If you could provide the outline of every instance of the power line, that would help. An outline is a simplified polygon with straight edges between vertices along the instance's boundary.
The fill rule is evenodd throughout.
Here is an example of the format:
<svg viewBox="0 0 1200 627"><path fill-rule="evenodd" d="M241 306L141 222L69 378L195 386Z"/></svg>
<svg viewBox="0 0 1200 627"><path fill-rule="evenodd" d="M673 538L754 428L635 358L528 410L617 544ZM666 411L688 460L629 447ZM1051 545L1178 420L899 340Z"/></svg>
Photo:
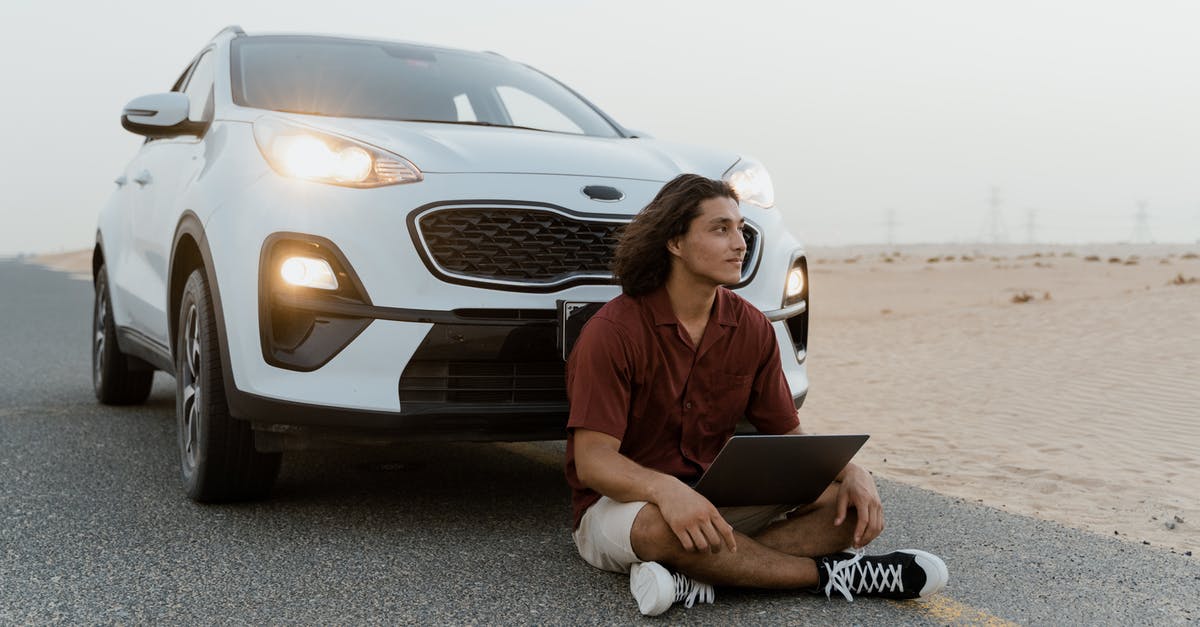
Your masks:
<svg viewBox="0 0 1200 627"><path fill-rule="evenodd" d="M894 245L895 241L895 231L898 224L896 217L896 213L894 209L888 209L886 212L885 227L886 225L886 243L890 246Z"/></svg>
<svg viewBox="0 0 1200 627"><path fill-rule="evenodd" d="M1135 224L1131 243L1149 243L1153 241L1149 227L1148 203L1144 200L1138 202L1138 210L1135 215Z"/></svg>
<svg viewBox="0 0 1200 627"><path fill-rule="evenodd" d="M1001 209L1001 197L999 187L993 186L990 191L989 198L989 209L988 214L981 232L980 240L987 240L991 243L1003 243L1007 241L1007 232L1003 220Z"/></svg>

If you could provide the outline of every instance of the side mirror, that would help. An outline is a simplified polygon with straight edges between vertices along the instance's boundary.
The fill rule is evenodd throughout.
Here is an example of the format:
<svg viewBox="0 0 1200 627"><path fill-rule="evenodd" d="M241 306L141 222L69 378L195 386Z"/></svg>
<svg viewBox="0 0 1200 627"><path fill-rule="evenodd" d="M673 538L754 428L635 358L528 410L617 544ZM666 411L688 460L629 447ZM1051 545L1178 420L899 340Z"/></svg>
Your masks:
<svg viewBox="0 0 1200 627"><path fill-rule="evenodd" d="M630 134L632 138L642 138L651 139L654 137L648 133L643 132L635 129L628 129L627 127L626 131Z"/></svg>
<svg viewBox="0 0 1200 627"><path fill-rule="evenodd" d="M147 95L136 98L127 104L122 113L121 119L122 127L131 132L153 138L169 137L188 134L199 134L203 129L204 124L188 120L190 106L188 96L181 92L168 92Z"/></svg>

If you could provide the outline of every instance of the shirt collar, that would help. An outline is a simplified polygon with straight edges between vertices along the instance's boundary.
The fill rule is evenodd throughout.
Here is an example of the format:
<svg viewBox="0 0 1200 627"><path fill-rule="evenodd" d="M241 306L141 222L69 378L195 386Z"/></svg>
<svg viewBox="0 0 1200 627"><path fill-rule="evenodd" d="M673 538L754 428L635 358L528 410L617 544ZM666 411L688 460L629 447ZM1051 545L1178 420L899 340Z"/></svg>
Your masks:
<svg viewBox="0 0 1200 627"><path fill-rule="evenodd" d="M655 325L678 324L679 322L673 310L666 287L665 283L644 297L645 306L650 310ZM733 293L725 287L718 287L715 298L713 316L720 325L732 327L739 326L734 316Z"/></svg>

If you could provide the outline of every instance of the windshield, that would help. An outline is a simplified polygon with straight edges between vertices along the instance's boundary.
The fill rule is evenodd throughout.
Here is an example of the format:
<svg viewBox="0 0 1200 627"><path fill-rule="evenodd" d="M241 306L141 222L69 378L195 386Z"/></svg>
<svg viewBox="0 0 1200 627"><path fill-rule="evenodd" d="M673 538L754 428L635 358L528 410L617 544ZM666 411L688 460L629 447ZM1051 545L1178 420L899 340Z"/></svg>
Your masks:
<svg viewBox="0 0 1200 627"><path fill-rule="evenodd" d="M498 56L405 44L305 36L259 36L235 39L232 43L232 97L237 105L277 111L343 117L523 127L546 131L608 137L620 136L617 130L599 113L564 86L537 71Z"/></svg>

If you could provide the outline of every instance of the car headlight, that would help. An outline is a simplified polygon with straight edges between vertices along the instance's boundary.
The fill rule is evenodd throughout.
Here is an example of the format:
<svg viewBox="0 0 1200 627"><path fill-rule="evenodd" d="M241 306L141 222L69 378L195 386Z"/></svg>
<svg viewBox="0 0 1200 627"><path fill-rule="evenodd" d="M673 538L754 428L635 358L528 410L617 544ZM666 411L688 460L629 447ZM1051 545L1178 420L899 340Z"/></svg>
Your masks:
<svg viewBox="0 0 1200 627"><path fill-rule="evenodd" d="M766 168L758 161L748 158L743 158L734 165L721 177L733 187L741 201L750 203L763 208L771 208L775 202L775 196L772 180Z"/></svg>
<svg viewBox="0 0 1200 627"><path fill-rule="evenodd" d="M284 176L343 186L365 188L419 182L424 178L415 165L404 158L368 144L271 117L265 117L253 122L253 131L257 146L272 169Z"/></svg>

